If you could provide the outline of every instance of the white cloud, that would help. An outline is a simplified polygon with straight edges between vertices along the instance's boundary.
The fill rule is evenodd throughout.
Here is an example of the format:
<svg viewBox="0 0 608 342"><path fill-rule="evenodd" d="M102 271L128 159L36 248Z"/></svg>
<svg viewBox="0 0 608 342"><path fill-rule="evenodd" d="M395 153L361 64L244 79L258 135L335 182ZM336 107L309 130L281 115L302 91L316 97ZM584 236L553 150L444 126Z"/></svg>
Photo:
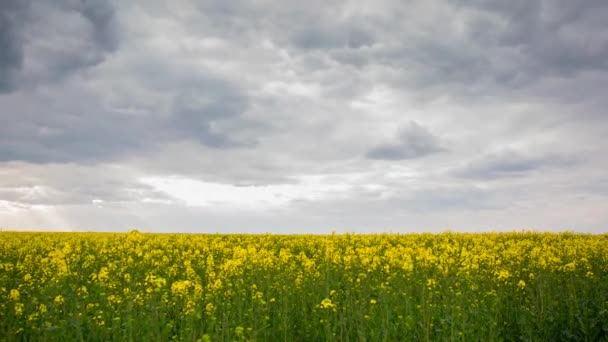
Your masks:
<svg viewBox="0 0 608 342"><path fill-rule="evenodd" d="M269 208L288 205L292 201L304 200L313 201L335 199L346 197L348 191L353 187L349 184L324 181L324 177L312 176L306 176L296 180L291 184L273 184L260 186L250 185L241 186L237 185L206 182L194 179L170 177L146 177L139 180L144 184L152 187L156 190L164 193L190 206L217 206L231 208L237 210L242 208L263 210Z"/></svg>

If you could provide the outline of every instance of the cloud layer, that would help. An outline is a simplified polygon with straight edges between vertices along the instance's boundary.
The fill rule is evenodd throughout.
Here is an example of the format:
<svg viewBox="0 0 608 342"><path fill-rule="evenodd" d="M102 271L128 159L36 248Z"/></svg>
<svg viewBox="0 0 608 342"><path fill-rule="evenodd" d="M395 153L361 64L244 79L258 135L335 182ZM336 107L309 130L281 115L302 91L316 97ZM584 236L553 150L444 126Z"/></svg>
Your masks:
<svg viewBox="0 0 608 342"><path fill-rule="evenodd" d="M608 222L606 160L602 155L608 143L608 101L602 91L608 87L608 4L600 0L574 4L565 0L505 1L413 1L335 2L163 1L5 0L0 6L0 228L120 230L139 225L142 229L167 231L328 232L332 230L387 231L523 229L605 231Z"/></svg>

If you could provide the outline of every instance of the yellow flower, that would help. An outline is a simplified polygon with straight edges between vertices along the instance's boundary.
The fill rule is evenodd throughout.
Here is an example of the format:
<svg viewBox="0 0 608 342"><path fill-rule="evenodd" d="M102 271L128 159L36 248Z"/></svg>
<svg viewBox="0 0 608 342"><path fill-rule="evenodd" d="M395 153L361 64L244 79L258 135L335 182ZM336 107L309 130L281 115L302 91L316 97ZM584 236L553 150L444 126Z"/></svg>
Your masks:
<svg viewBox="0 0 608 342"><path fill-rule="evenodd" d="M98 273L97 276L97 280L99 280L99 282L107 282L105 281L109 280L109 272L107 267L102 267Z"/></svg>
<svg viewBox="0 0 608 342"><path fill-rule="evenodd" d="M38 309L40 312L41 313L45 313L47 312L47 308L46 305L42 304L40 304L38 308Z"/></svg>
<svg viewBox="0 0 608 342"><path fill-rule="evenodd" d="M370 302L370 304L374 305L378 302L374 299L371 299Z"/></svg>
<svg viewBox="0 0 608 342"><path fill-rule="evenodd" d="M176 295L184 295L188 293L188 291L192 284L190 280L186 280L184 281L178 281L174 282L171 286L171 291Z"/></svg>
<svg viewBox="0 0 608 342"><path fill-rule="evenodd" d="M576 262L573 261L563 266L563 270L569 272L574 271L576 268Z"/></svg>
<svg viewBox="0 0 608 342"><path fill-rule="evenodd" d="M517 285L518 287L523 289L524 287L525 289L526 284L524 280L520 280Z"/></svg>
<svg viewBox="0 0 608 342"><path fill-rule="evenodd" d="M498 279L500 280L504 280L508 279L511 275L509 271L507 270L500 270L497 275Z"/></svg>
<svg viewBox="0 0 608 342"><path fill-rule="evenodd" d="M185 305L185 307L183 313L188 316L193 314L194 312L195 307L195 303L193 300L189 299L188 299Z"/></svg>
<svg viewBox="0 0 608 342"><path fill-rule="evenodd" d="M114 304L118 304L122 303L122 299L114 295L111 295L107 297L107 298L109 302Z"/></svg>
<svg viewBox="0 0 608 342"><path fill-rule="evenodd" d="M15 311L15 315L17 316L21 316L23 313L24 304L22 303L15 303L14 309Z"/></svg>
<svg viewBox="0 0 608 342"><path fill-rule="evenodd" d="M61 295L59 295L54 298L54 302L58 305L60 305L64 304L64 297Z"/></svg>
<svg viewBox="0 0 608 342"><path fill-rule="evenodd" d="M88 295L88 291L85 285L81 286L77 291L78 295L81 296L86 296Z"/></svg>
<svg viewBox="0 0 608 342"><path fill-rule="evenodd" d="M15 301L19 300L20 296L20 295L19 291L15 289L11 289L9 295L12 300Z"/></svg>
<svg viewBox="0 0 608 342"><path fill-rule="evenodd" d="M332 303L331 299L327 298L326 298L324 299L323 299L320 305L320 307L324 309L335 308L336 306L336 305Z"/></svg>

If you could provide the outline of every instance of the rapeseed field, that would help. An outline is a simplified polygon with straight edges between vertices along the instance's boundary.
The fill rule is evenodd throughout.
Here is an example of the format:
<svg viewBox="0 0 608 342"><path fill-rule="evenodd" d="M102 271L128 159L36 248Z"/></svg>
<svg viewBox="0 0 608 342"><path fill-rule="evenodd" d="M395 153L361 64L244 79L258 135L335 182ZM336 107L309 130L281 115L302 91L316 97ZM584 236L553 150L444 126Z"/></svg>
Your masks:
<svg viewBox="0 0 608 342"><path fill-rule="evenodd" d="M145 234L135 231L122 234L98 233L0 233L0 341L382 341L599 341L608 339L608 235L533 232L469 234L458 233L390 235L221 235Z"/></svg>

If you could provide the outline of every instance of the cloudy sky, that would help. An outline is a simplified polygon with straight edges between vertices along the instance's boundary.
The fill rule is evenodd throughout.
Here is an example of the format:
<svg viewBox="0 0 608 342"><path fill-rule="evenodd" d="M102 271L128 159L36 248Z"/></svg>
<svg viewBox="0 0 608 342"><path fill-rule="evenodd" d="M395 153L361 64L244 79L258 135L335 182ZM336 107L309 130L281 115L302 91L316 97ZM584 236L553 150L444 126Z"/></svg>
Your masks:
<svg viewBox="0 0 608 342"><path fill-rule="evenodd" d="M0 229L121 231L136 228L147 231L316 233L343 232L483 231L532 229L608 232L608 4L607 0L331 1L224 1L0 0Z"/></svg>

